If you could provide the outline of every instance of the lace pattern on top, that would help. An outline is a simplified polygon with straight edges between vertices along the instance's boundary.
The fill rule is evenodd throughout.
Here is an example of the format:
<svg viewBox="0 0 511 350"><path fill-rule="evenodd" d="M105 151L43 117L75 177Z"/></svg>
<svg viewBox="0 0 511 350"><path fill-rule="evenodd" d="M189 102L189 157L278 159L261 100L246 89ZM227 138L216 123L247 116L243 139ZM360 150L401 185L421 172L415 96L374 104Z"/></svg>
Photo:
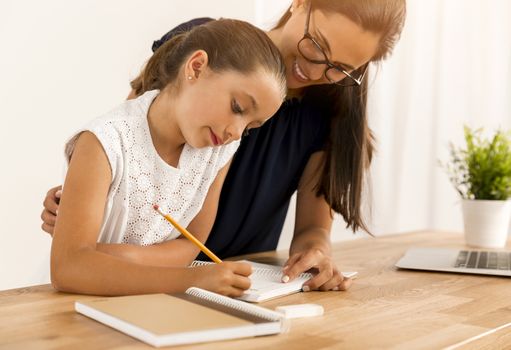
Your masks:
<svg viewBox="0 0 511 350"><path fill-rule="evenodd" d="M195 149L185 143L176 169L161 159L153 145L147 120L148 108L160 91L152 90L134 100L127 101L105 115L92 121L76 133L67 143L65 152L68 160L71 155L76 141L81 132L90 131L97 137L107 156L112 172L112 181L109 192L103 223L98 241L105 243L125 243L141 245L148 245L179 237L179 232L151 208L156 202L164 212L168 213L185 228L201 209L209 188L219 171L233 155L239 146L239 141L224 146Z"/></svg>

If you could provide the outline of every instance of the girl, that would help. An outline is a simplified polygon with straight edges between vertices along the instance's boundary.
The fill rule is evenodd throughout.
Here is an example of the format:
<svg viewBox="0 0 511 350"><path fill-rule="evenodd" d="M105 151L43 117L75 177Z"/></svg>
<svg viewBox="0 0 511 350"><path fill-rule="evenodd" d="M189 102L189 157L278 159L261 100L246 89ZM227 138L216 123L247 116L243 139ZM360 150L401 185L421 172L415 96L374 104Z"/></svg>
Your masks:
<svg viewBox="0 0 511 350"><path fill-rule="evenodd" d="M122 259L130 251L116 248L158 244L162 256L197 255L195 246L185 239L175 239L180 235L151 209L157 202L178 221L192 230L204 242L215 217L220 190L232 157L237 148L243 132L261 125L276 112L285 96L285 69L278 50L263 32L247 23L234 20L220 20L211 22L174 37L165 43L149 61L139 80L143 93L137 99L128 101L89 124L73 136L65 147L69 164L52 246L51 261L51 280L56 289L71 292L108 295L183 291L193 285L227 295L238 296L249 287L250 266L242 263L226 263L194 269L171 267L138 258Z"/></svg>
<svg viewBox="0 0 511 350"><path fill-rule="evenodd" d="M366 111L367 89L366 72L371 63L380 61L390 54L401 33L405 18L405 0L293 0L289 9L274 28L267 33L279 49L285 60L287 74L288 98L277 113L278 118L273 118L261 128L253 131L243 140L224 183L215 223L206 243L220 258L276 249L291 196L297 190L296 222L286 272L290 279L313 266L319 273L305 285L307 290L344 290L352 281L344 279L330 258L330 232L332 221L332 210L342 215L348 226L354 230L367 228L361 215L361 195L366 172L369 167L373 151L373 138L367 124ZM44 202L45 208L42 214L43 230L51 233L57 208L57 187L49 191ZM198 19L185 24L168 33L152 46L156 48L176 33L203 23L208 19Z"/></svg>

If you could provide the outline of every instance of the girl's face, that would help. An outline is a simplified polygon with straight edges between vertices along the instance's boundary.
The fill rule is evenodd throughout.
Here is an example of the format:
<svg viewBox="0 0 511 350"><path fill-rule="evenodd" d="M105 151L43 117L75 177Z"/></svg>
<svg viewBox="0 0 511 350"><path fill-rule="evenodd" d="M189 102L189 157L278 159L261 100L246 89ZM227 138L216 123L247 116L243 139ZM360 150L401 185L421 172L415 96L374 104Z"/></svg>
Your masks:
<svg viewBox="0 0 511 350"><path fill-rule="evenodd" d="M192 62L188 73L182 81L179 94L176 100L176 119L180 130L185 142L196 148L222 145L240 139L244 131L253 128L259 127L267 120L276 113L282 102L282 91L277 80L270 74L261 69L248 75L233 71L224 71L216 73L207 68L206 62L199 59L200 63Z"/></svg>
<svg viewBox="0 0 511 350"><path fill-rule="evenodd" d="M379 44L379 34L367 31L340 13L327 13L315 8L313 4L310 16L308 31L311 36L320 44L330 61L350 72L369 62L376 52ZM326 64L315 64L308 61L300 54L297 47L298 43L303 37L308 15L309 3L302 0L294 0L292 6L292 13L290 19L283 27L270 31L269 35L280 50L286 65L287 86L291 89L302 88L306 86L331 83L324 75Z"/></svg>

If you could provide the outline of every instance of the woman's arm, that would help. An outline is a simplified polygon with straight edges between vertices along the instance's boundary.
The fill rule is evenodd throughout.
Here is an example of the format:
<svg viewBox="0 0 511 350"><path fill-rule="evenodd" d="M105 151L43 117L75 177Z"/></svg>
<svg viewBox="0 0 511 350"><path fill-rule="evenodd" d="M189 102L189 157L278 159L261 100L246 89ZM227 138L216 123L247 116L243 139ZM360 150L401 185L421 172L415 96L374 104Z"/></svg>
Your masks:
<svg viewBox="0 0 511 350"><path fill-rule="evenodd" d="M59 209L59 216L55 228L51 254L51 280L56 289L69 292L103 295L117 295L162 292L181 292L194 285L228 295L239 295L251 284L247 277L250 273L250 266L246 264L216 264L204 269L173 268L138 264L97 250L96 244L103 218L103 213L111 180L111 174L107 158L99 142L93 134L85 131L78 139L69 167Z"/></svg>
<svg viewBox="0 0 511 350"><path fill-rule="evenodd" d="M147 246L143 246L120 244L98 244L98 250L113 255L125 258L131 261L143 264L147 264L157 266L187 266L196 258L200 251L197 247L184 237L180 236L179 238L158 244ZM221 190L231 162L229 161L219 172L209 189L202 208L199 213L191 222L187 228L197 239L203 243L205 242L213 226L217 211Z"/></svg>
<svg viewBox="0 0 511 350"><path fill-rule="evenodd" d="M304 285L311 290L346 290L352 282L348 279L345 280L331 259L331 253L330 232L332 224L332 219L330 207L323 196L318 197L314 188L321 174L321 168L325 152L317 152L311 156L304 170L298 187L297 198L297 203L294 233L290 249L290 257L284 266L284 272L291 280L301 273L313 268L318 269L318 274Z"/></svg>

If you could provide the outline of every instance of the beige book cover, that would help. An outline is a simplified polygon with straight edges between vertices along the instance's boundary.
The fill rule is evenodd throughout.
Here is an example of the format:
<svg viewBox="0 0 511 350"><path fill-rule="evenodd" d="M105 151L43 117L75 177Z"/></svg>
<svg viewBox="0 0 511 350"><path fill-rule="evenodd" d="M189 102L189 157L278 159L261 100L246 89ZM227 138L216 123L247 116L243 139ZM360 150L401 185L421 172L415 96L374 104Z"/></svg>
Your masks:
<svg viewBox="0 0 511 350"><path fill-rule="evenodd" d="M75 302L75 308L77 312L96 320L154 346L174 345L219 340L279 333L284 330L283 320L280 314L273 311L248 304L197 288L192 288L182 295L155 294L102 298Z"/></svg>

